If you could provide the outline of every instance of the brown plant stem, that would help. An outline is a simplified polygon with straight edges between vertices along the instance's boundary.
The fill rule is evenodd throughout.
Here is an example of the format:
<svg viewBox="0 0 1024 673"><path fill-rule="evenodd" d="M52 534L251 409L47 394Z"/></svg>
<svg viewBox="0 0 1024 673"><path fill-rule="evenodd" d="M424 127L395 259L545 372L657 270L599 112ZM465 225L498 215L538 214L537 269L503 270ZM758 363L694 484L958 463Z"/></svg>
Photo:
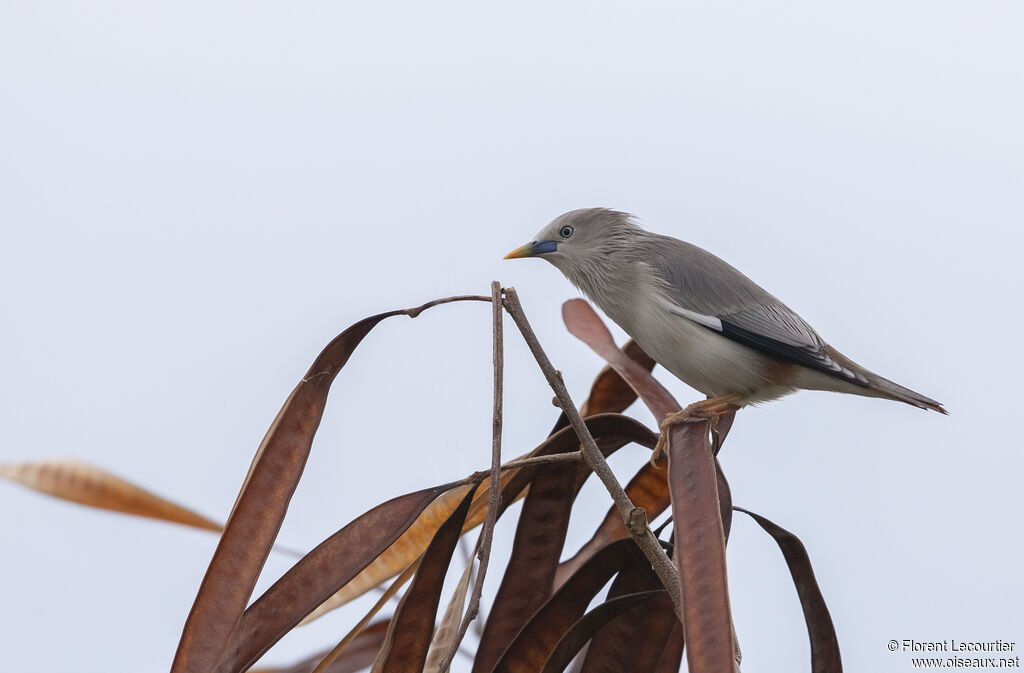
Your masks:
<svg viewBox="0 0 1024 673"><path fill-rule="evenodd" d="M419 314L425 310L438 305L462 301L478 301L491 302L491 297L480 295L459 295L433 300L419 306L402 310L400 313L407 315L412 318L418 317Z"/></svg>
<svg viewBox="0 0 1024 673"><path fill-rule="evenodd" d="M500 466L501 471L524 468L540 465L584 461L583 455L579 450L574 452L539 456L527 456L510 461ZM491 476L490 469L474 472L461 480L450 484L451 488L480 483Z"/></svg>
<svg viewBox="0 0 1024 673"><path fill-rule="evenodd" d="M555 370L540 344L526 317L514 288L506 288L504 306L517 325L582 444L582 455L596 475L600 478L623 517L627 529L641 550L650 562L673 602L675 613L682 619L680 584L678 572L649 527L645 510L633 504L614 475L572 401L559 371Z"/></svg>
<svg viewBox="0 0 1024 673"><path fill-rule="evenodd" d="M511 469L515 469L538 465L571 462L581 462L584 458L580 451L572 451L574 452L537 456L528 456L510 461L502 466L502 470Z"/></svg>

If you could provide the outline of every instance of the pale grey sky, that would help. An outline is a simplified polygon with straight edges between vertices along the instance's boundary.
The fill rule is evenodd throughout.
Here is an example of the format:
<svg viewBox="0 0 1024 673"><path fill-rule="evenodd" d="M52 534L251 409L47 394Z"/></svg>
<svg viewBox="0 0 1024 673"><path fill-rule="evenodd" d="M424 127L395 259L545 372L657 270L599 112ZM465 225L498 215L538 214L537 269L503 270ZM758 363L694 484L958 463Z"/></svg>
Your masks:
<svg viewBox="0 0 1024 673"><path fill-rule="evenodd" d="M808 392L741 413L722 457L737 503L760 512L803 537L829 604L848 670L910 671L909 657L885 650L888 639L1010 639L1023 648L1021 445L1015 425L1019 384L1024 196L1024 10L1018 2L557 3L96 2L0 3L0 301L3 309L0 462L71 456L98 464L216 518L226 517L254 450L282 402L317 352L334 334L365 315L454 293L485 293L492 278L516 286L547 349L580 400L601 362L561 327L559 305L578 294L544 262L502 262L500 257L565 209L599 205L635 212L649 228L694 242L727 259L802 314L832 343L869 368L946 403L950 418L880 401ZM206 533L74 507L0 482L0 537L4 544L0 658L3 670L165 671L216 539ZM374 504L401 493L463 476L489 461L490 317L485 305L441 307L414 321L392 319L374 330L339 378L280 540L307 548ZM755 525L739 517L730 544L730 587L746 671L807 670L808 648L799 606L780 553ZM554 421L549 391L523 346L509 334L505 450L510 456L531 449ZM355 620L362 604L290 636L266 660L284 664L332 642ZM589 536L608 499L592 484L584 493L591 520L573 521L568 550ZM635 447L613 461L625 479L646 456ZM660 373L684 403L699 395ZM509 520L496 533L505 550L515 528ZM279 575L290 559L273 557L267 573ZM458 441L443 439L453 426L466 428Z"/></svg>

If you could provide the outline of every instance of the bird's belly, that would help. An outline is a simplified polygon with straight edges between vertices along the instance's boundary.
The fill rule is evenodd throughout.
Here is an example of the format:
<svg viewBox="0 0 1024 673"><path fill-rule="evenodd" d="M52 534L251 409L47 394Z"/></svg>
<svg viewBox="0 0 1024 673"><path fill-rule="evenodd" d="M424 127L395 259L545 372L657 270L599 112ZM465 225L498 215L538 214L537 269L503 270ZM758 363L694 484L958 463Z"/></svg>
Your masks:
<svg viewBox="0 0 1024 673"><path fill-rule="evenodd" d="M778 397L790 391L778 387L777 383L769 378L773 363L766 357L747 347L732 341L710 329L670 312L662 310L640 311L628 327L620 323L650 356L671 373L695 389L709 396L740 394L753 402Z"/></svg>

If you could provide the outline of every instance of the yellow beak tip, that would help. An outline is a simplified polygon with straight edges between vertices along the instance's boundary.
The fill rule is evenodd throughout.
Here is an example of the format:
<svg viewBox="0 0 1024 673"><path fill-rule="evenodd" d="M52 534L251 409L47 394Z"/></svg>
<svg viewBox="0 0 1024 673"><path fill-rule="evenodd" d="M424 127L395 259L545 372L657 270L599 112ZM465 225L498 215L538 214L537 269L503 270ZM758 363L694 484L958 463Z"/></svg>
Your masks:
<svg viewBox="0 0 1024 673"><path fill-rule="evenodd" d="M531 247L528 245L523 245L513 250L503 257L504 260L512 259L523 258L532 256L531 251Z"/></svg>

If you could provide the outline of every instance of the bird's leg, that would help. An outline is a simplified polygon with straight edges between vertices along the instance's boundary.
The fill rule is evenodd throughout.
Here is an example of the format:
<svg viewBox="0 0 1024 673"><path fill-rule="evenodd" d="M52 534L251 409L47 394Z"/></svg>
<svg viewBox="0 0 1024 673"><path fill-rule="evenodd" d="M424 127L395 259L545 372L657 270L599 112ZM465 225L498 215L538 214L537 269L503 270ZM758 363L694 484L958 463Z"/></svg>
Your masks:
<svg viewBox="0 0 1024 673"><path fill-rule="evenodd" d="M667 447L667 439L668 433L675 424L691 419L706 419L710 421L711 431L717 442L716 431L719 419L724 414L740 409L740 397L734 394L709 398L689 405L681 411L667 415L661 424L661 433L650 460L651 466L656 466L657 462Z"/></svg>

